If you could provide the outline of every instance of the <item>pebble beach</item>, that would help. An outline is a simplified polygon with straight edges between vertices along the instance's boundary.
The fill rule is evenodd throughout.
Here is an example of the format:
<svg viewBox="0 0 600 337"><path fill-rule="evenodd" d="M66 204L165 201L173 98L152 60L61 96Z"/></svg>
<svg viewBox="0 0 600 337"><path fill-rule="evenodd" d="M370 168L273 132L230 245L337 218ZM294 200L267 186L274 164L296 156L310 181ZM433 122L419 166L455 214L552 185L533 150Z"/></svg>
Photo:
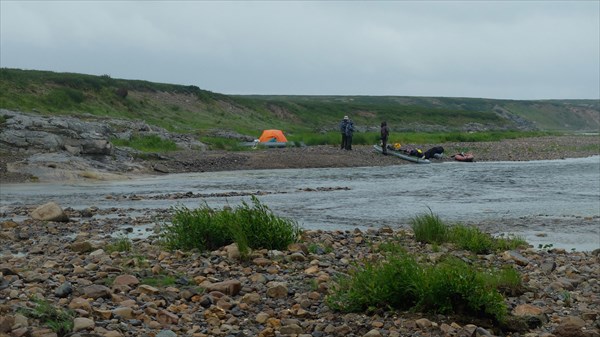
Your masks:
<svg viewBox="0 0 600 337"><path fill-rule="evenodd" d="M1 222L0 241L3 248L0 258L0 336L24 336L47 337L59 336L51 328L23 314L23 308L34 308L33 298L41 299L55 307L73 311L73 331L68 336L93 337L147 336L152 337L188 336L193 337L218 336L295 336L308 337L331 336L558 336L600 336L600 252L568 252L562 249L536 249L531 247L485 255L476 255L449 245L436 247L416 242L410 230L386 228L363 231L305 231L300 241L284 250L254 250L248 260L241 260L235 244L209 252L165 250L159 243L158 225L146 228L147 234L132 240L130 251L110 251L118 232L132 232L136 227L154 223L169 214L148 214L135 218L127 217L127 209L100 210L92 208L80 211L65 208L61 221L45 221L32 219L33 208L20 208L12 215L25 220ZM371 313L342 313L331 310L326 303L326 297L337 276L346 274L359 261L380 259L379 244L393 240L424 263L431 263L450 255L484 267L512 266L522 275L523 291L505 296L511 314L508 326L499 327L488 321L466 317L395 311L378 311Z"/></svg>

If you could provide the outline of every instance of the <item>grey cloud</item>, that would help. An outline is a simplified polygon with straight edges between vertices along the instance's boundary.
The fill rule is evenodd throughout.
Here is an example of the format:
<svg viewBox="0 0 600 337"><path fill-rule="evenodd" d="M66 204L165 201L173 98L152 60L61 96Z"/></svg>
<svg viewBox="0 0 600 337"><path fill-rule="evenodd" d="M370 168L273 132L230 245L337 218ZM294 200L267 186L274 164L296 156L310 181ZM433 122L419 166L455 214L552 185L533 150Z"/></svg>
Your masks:
<svg viewBox="0 0 600 337"><path fill-rule="evenodd" d="M300 94L457 96L526 99L551 98L598 98L600 94L600 3L581 1L547 2L474 2L470 1L382 2L165 2L147 1L107 2L1 1L1 67L7 67L102 74L116 77L195 85L211 91L235 94Z"/></svg>

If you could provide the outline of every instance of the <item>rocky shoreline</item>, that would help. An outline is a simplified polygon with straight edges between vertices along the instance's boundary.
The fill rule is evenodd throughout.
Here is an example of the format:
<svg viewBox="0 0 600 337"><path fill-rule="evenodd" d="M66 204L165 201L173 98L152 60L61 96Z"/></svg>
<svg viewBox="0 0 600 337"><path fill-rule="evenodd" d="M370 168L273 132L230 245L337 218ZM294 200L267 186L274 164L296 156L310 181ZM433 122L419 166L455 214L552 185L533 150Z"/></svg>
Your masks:
<svg viewBox="0 0 600 337"><path fill-rule="evenodd" d="M70 309L74 314L74 332L68 336L90 337L147 336L157 337L180 336L294 336L309 337L332 336L532 336L558 337L577 336L600 337L600 252L567 252L562 249L541 249L526 248L486 255L476 255L449 245L435 246L416 243L410 230L385 228L362 231L305 231L300 242L282 251L255 250L248 261L241 261L235 245L204 253L163 250L159 243L158 226L169 217L168 212L150 212L133 218L123 209L100 210L92 207L81 211L66 208L58 221L41 221L31 207L14 208L11 217L18 220L1 222L0 242L3 248L0 258L0 336L22 336L49 337L58 335L36 320L25 316L21 310L33 307L34 296L57 308ZM466 317L390 311L345 314L333 311L326 305L325 298L337 275L344 274L354 263L382 258L377 246L392 239L423 262L433 262L450 255L486 268L513 266L521 274L524 284L522 292L506 295L506 302L512 314L507 324L501 327L484 320ZM113 251L109 248L118 238L140 227L145 228L145 235L133 238L131 251Z"/></svg>

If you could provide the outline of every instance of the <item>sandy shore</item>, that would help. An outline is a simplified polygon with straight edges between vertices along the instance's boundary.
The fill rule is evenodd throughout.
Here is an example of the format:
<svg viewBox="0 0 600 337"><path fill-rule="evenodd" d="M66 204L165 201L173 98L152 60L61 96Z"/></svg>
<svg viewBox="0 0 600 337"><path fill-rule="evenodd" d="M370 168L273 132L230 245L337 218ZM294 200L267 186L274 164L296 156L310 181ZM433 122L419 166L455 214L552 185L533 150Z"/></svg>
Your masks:
<svg viewBox="0 0 600 337"><path fill-rule="evenodd" d="M341 150L338 146L318 146L260 149L236 152L219 151L195 152L177 152L164 154L162 159L146 161L143 165L150 166L160 165L163 171L172 173L191 172L225 171L251 169L315 168L380 166L413 164L407 161L391 156L384 156L374 151L372 145L354 145L352 151ZM544 160L587 157L600 154L600 136L576 136L542 137L507 140L495 142L425 144L404 144L404 146L416 147L426 150L434 146L442 146L445 150L445 157L440 160L431 160L435 162L452 161L452 155L462 152L469 152L474 154L476 161L517 161Z"/></svg>

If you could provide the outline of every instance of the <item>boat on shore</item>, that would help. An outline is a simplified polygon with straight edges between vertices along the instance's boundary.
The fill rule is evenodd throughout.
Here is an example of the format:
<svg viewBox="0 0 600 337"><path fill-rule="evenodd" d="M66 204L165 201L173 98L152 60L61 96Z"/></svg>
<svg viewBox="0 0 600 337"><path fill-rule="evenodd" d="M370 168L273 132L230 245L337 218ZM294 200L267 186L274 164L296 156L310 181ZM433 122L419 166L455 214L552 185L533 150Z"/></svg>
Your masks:
<svg viewBox="0 0 600 337"><path fill-rule="evenodd" d="M473 154L469 153L459 153L452 156L455 159L453 160L464 162L472 162L474 161L474 157Z"/></svg>
<svg viewBox="0 0 600 337"><path fill-rule="evenodd" d="M427 159L424 159L419 157L411 156L402 152L403 151L399 151L388 149L387 151L388 155L392 155L408 161L420 164L428 164L431 162ZM374 149L379 153L383 153L383 151L382 147L378 145L373 145Z"/></svg>
<svg viewBox="0 0 600 337"><path fill-rule="evenodd" d="M256 148L283 148L289 146L295 146L294 142L277 142L273 141L263 142L256 141L252 142L245 142L239 143L240 146Z"/></svg>

